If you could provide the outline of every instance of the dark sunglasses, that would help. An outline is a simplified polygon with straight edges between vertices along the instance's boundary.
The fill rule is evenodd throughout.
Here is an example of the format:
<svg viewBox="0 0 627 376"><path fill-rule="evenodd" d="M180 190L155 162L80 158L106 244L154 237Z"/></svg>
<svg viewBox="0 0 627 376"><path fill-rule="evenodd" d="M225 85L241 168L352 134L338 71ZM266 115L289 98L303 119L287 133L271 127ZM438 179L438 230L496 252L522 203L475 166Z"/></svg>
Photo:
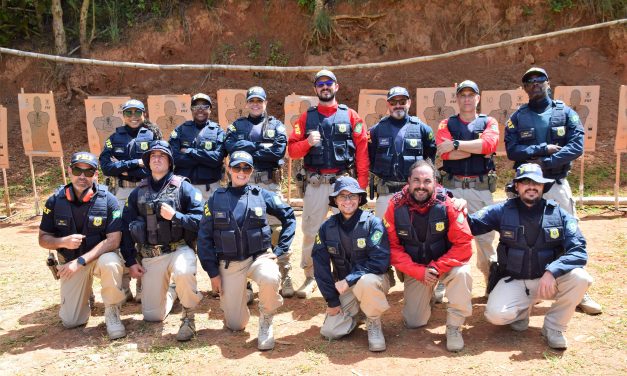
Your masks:
<svg viewBox="0 0 627 376"><path fill-rule="evenodd" d="M534 77L526 79L524 82L526 84L543 83L548 81L547 77L543 76L536 76L538 77Z"/></svg>
<svg viewBox="0 0 627 376"><path fill-rule="evenodd" d="M90 168L84 169L74 166L71 167L72 175L78 177L82 174L86 175L85 176L85 177L90 178L94 176L96 172L96 169Z"/></svg>
<svg viewBox="0 0 627 376"><path fill-rule="evenodd" d="M209 105L194 105L190 107L193 111L202 110L207 110L211 108L211 106Z"/></svg>
<svg viewBox="0 0 627 376"><path fill-rule="evenodd" d="M144 112L143 111L138 109L134 110L133 110L128 109L123 111L123 115L127 117L135 116L136 117L140 117L142 116Z"/></svg>
<svg viewBox="0 0 627 376"><path fill-rule="evenodd" d="M407 104L407 99L402 99L398 100L389 100L388 103L393 106L401 105L403 106Z"/></svg>
<svg viewBox="0 0 627 376"><path fill-rule="evenodd" d="M315 83L315 86L319 88L321 88L325 86L331 87L336 82L332 80L327 80L329 81L319 81Z"/></svg>
<svg viewBox="0 0 627 376"><path fill-rule="evenodd" d="M251 166L247 165L236 165L231 167L231 168L235 173L239 173L243 172L246 174L247 174L251 173L253 169Z"/></svg>

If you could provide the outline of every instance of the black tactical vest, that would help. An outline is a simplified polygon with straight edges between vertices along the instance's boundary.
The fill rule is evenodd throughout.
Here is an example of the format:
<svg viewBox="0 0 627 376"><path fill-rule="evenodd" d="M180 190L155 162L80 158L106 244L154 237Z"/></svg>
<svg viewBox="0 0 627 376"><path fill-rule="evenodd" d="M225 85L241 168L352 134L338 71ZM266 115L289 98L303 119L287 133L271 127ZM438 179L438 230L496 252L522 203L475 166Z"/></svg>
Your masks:
<svg viewBox="0 0 627 376"><path fill-rule="evenodd" d="M368 260L367 241L369 234L371 217L375 215L366 210L362 212L358 222L350 235L351 248L346 250L342 243L342 236L340 226L340 219L341 213L332 216L325 225L325 244L330 256L333 267L333 272L337 280L342 280L350 273L354 266Z"/></svg>
<svg viewBox="0 0 627 376"><path fill-rule="evenodd" d="M470 157L458 160L444 160L443 165L444 169L448 174L451 179L453 175L470 176L482 176L495 169L492 157L487 158L482 154L472 154ZM467 125L463 124L457 115L449 117L447 125L453 139L469 141L479 139L487 126L488 120L487 115L481 114L478 117Z"/></svg>
<svg viewBox="0 0 627 376"><path fill-rule="evenodd" d="M407 116L406 123L398 132L395 138L393 138L392 125L389 116L382 119L377 127L377 134L378 144L377 144L372 172L383 180L387 181L406 182L409 176L409 171L412 164L417 161L423 159L423 143L421 129L421 122L417 117Z"/></svg>
<svg viewBox="0 0 627 376"><path fill-rule="evenodd" d="M351 168L354 161L355 151L355 146L352 139L352 129L347 105L340 104L335 114L321 120L322 115L317 111L317 107L311 107L307 113L306 127L305 132L307 137L313 131L319 131L321 136L321 140L319 144L311 147L308 153L304 158L304 163L306 167L317 169L330 169L334 168L343 169Z"/></svg>

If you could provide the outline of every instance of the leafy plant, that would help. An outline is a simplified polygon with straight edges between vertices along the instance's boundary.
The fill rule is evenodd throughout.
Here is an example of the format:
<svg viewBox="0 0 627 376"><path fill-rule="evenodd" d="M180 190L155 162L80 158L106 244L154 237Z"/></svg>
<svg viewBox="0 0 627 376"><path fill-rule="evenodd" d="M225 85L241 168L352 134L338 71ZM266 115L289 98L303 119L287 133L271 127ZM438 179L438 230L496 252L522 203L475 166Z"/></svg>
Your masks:
<svg viewBox="0 0 627 376"><path fill-rule="evenodd" d="M556 13L560 13L561 12L565 9L573 8L574 6L573 0L549 0L549 5L551 10Z"/></svg>
<svg viewBox="0 0 627 376"><path fill-rule="evenodd" d="M266 65L275 66L287 66L289 61L289 55L282 51L282 45L280 41L274 41L269 43L269 52L268 57L266 61Z"/></svg>
<svg viewBox="0 0 627 376"><path fill-rule="evenodd" d="M259 56L261 49L261 45L259 41L254 37L251 37L251 38L245 41L244 44L248 51L248 57L253 60L256 60Z"/></svg>

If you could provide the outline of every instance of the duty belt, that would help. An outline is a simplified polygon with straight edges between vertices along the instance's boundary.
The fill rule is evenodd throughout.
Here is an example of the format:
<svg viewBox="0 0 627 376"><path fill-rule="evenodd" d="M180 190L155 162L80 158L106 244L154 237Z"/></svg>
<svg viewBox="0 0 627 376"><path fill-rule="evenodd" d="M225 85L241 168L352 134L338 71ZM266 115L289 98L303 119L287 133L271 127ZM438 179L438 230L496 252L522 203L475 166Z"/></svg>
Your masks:
<svg viewBox="0 0 627 376"><path fill-rule="evenodd" d="M456 175L453 175L452 179L445 177L443 180L443 186L446 188L458 188L467 189L488 190L489 188L488 175L485 175L473 177L468 177Z"/></svg>
<svg viewBox="0 0 627 376"><path fill-rule="evenodd" d="M402 190L403 188L407 183L405 182L383 181L379 181L377 185L376 192L380 195L384 195L396 193Z"/></svg>
<svg viewBox="0 0 627 376"><path fill-rule="evenodd" d="M340 171L336 174L330 173L332 174L322 174L320 173L307 171L306 175L308 184L314 186L318 186L321 184L334 184L338 177L345 176L349 176L348 171Z"/></svg>
<svg viewBox="0 0 627 376"><path fill-rule="evenodd" d="M127 188L134 188L138 186L140 182L140 181L135 182L133 181L118 179L118 187Z"/></svg>
<svg viewBox="0 0 627 376"><path fill-rule="evenodd" d="M185 244L184 239L179 241L175 242L164 245L154 245L144 244L140 246L139 252L142 258L149 258L156 257L176 251L178 247Z"/></svg>

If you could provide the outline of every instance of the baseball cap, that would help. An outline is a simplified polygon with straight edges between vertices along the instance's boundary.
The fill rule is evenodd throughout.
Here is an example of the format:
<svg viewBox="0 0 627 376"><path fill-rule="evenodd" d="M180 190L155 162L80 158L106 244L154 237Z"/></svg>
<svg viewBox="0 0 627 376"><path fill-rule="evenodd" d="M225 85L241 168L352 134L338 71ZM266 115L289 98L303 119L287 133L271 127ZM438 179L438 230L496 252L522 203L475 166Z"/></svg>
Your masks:
<svg viewBox="0 0 627 376"><path fill-rule="evenodd" d="M258 98L264 101L266 100L266 93L265 91L262 87L256 86L249 88L247 92L246 99L248 101L253 98Z"/></svg>
<svg viewBox="0 0 627 376"><path fill-rule="evenodd" d="M330 78L334 81L337 82L336 75L335 77L334 73L329 70L324 69L319 71L318 71L314 77L313 83L314 81L314 83L321 77L325 77L325 76Z"/></svg>
<svg viewBox="0 0 627 376"><path fill-rule="evenodd" d="M231 154L229 160L230 160L229 165L231 167L239 164L240 163L245 163L251 166L252 167L254 167L253 159L251 155L247 152L243 151L239 150L241 151L236 151Z"/></svg>
<svg viewBox="0 0 627 376"><path fill-rule="evenodd" d="M98 159L95 155L88 152L80 151L82 152L77 152L73 154L71 158L70 165L71 166L78 163L84 163L89 165L97 169L98 167Z"/></svg>
<svg viewBox="0 0 627 376"><path fill-rule="evenodd" d="M208 102L211 107L212 107L212 102L209 96L203 93L198 93L191 97L191 102L192 106L197 100L204 100Z"/></svg>
<svg viewBox="0 0 627 376"><path fill-rule="evenodd" d="M397 86L393 87L388 91L387 98L388 101L392 98L396 96L404 96L408 98L410 98L408 91L405 88Z"/></svg>
<svg viewBox="0 0 627 376"><path fill-rule="evenodd" d="M341 191L345 190L351 193L361 194L359 206L361 206L367 203L366 191L362 189L356 179L349 176L342 176L336 180L334 187L334 191L329 196L329 205L333 207L337 207L335 202L335 198L339 195Z"/></svg>
<svg viewBox="0 0 627 376"><path fill-rule="evenodd" d="M160 151L164 153L168 156L170 163L170 169L173 169L174 165L173 157L170 145L167 141L163 140L156 140L151 143L150 149L144 152L141 157L145 167L150 171L149 161L150 163L150 154L155 151Z"/></svg>
<svg viewBox="0 0 627 376"><path fill-rule="evenodd" d="M522 82L524 83L528 76L533 74L537 74L544 75L547 79L548 81L549 77L548 74L546 72L543 68L537 67L533 67L528 70L525 73L522 77Z"/></svg>
<svg viewBox="0 0 627 376"><path fill-rule="evenodd" d="M479 88L477 84L474 82L470 80L466 80L457 85L456 94L459 94L463 89L468 88L472 89L476 94L480 94Z"/></svg>
<svg viewBox="0 0 627 376"><path fill-rule="evenodd" d="M122 108L123 111L129 109L133 108L138 109L144 112L145 112L145 108L144 104L140 101L135 99L132 99L126 102L125 102Z"/></svg>

